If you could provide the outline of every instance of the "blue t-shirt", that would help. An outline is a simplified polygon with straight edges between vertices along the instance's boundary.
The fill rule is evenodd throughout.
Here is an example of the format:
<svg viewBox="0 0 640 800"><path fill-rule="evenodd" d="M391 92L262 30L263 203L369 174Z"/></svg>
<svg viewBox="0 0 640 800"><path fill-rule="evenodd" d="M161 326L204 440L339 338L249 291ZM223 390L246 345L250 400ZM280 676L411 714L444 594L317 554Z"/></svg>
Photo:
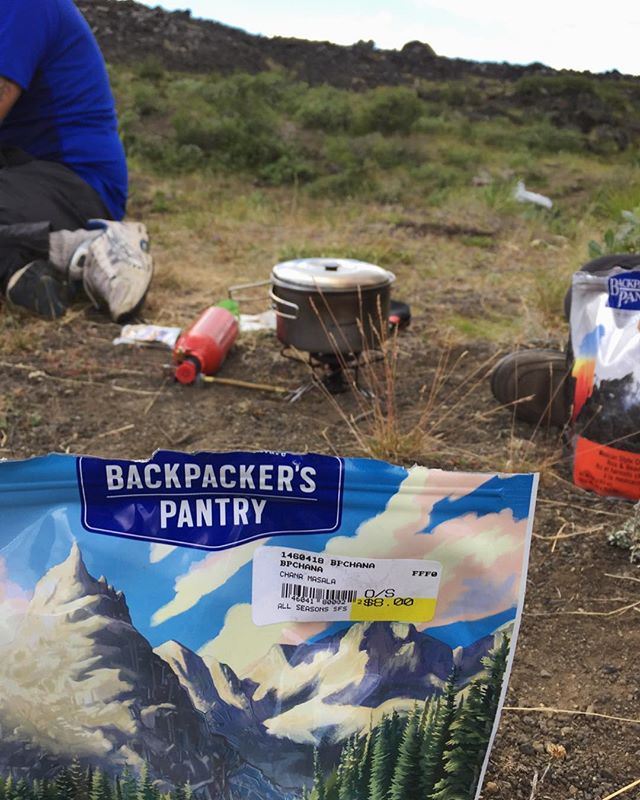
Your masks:
<svg viewBox="0 0 640 800"><path fill-rule="evenodd" d="M18 84L24 91L0 126L0 144L20 147L35 158L62 163L81 177L99 193L115 219L124 217L127 195L127 169L124 151L118 136L116 113L105 64L89 25L71 0L0 0L0 75Z"/></svg>

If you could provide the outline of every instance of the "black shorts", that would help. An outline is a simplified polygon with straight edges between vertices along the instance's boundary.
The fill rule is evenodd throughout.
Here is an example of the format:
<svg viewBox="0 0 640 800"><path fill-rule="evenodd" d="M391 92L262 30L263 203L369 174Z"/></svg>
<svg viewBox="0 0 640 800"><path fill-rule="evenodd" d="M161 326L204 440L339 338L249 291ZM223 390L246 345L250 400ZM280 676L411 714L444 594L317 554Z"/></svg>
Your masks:
<svg viewBox="0 0 640 800"><path fill-rule="evenodd" d="M46 258L48 254L48 235L51 230L78 230L86 227L88 220L94 218L111 219L111 214L96 191L73 171L61 164L34 159L24 152L16 148L0 148L0 289L4 288L9 275L36 258Z"/></svg>

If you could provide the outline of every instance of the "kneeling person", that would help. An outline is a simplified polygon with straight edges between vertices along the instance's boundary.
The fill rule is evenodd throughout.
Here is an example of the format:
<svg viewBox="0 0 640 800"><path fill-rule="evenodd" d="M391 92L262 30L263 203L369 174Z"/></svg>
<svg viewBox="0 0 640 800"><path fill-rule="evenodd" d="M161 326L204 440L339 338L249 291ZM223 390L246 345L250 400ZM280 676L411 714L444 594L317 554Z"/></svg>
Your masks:
<svg viewBox="0 0 640 800"><path fill-rule="evenodd" d="M68 305L71 284L80 282L93 302L117 320L135 311L143 300L153 272L145 226L121 221L125 214L128 186L126 159L118 134L115 107L104 60L87 22L71 0L3 0L0 9L0 288L10 303L50 319L63 315Z"/></svg>

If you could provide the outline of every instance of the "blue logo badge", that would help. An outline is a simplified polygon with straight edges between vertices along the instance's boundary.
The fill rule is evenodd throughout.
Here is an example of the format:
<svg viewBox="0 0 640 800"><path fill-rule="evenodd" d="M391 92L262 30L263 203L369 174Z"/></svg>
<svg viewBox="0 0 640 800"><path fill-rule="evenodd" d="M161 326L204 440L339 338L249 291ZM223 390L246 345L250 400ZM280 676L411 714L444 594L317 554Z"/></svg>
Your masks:
<svg viewBox="0 0 640 800"><path fill-rule="evenodd" d="M634 311L640 310L640 272L636 271L629 271L609 277L608 282L608 306L615 309Z"/></svg>
<svg viewBox="0 0 640 800"><path fill-rule="evenodd" d="M226 549L255 539L291 533L307 534L336 531L341 522L344 465L341 458L313 454L301 455L286 453L207 453L189 454L159 450L148 462L81 457L76 461L82 508L82 524L88 531L161 543L194 547L209 550Z"/></svg>

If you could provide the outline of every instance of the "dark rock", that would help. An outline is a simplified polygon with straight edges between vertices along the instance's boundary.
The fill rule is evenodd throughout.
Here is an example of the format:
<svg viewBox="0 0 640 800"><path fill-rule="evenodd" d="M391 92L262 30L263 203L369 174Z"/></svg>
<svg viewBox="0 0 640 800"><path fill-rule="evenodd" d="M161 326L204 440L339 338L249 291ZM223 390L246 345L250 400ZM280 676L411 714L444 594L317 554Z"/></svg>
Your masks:
<svg viewBox="0 0 640 800"><path fill-rule="evenodd" d="M526 75L552 75L556 72L537 62L527 66L480 62L437 56L429 44L417 41L408 42L399 50L383 50L375 48L374 43L362 41L350 46L280 37L269 38L256 35L215 22L192 18L189 11L167 12L158 7L152 9L129 0L78 0L77 4L91 25L107 60L119 63L134 63L149 57L159 62L165 69L226 74L238 71L253 73L278 67L283 68L299 79L314 84L328 83L340 87L412 84L415 78L438 80L454 80L474 76L513 82ZM586 100L579 107L589 126L608 122L599 106Z"/></svg>

